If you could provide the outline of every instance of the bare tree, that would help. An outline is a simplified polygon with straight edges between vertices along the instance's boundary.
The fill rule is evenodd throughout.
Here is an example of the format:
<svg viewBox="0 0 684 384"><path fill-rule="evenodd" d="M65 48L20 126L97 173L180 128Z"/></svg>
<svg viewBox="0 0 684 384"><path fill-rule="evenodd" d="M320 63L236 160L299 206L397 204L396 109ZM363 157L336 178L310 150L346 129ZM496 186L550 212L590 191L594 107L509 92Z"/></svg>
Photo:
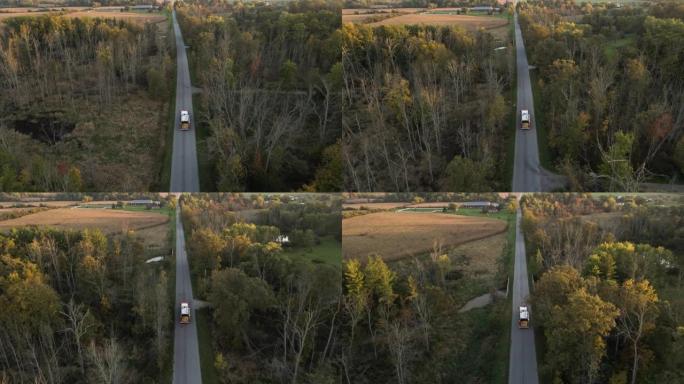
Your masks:
<svg viewBox="0 0 684 384"><path fill-rule="evenodd" d="M73 297L65 306L65 310L60 313L67 319L67 327L65 331L73 335L75 345L76 345L79 364L82 374L85 374L85 365L82 344L82 338L87 334L89 330L95 326L90 315L89 309L85 308L84 304L75 304Z"/></svg>
<svg viewBox="0 0 684 384"><path fill-rule="evenodd" d="M124 352L116 340L112 338L105 341L104 346L98 347L93 340L89 348L89 353L90 359L93 365L93 376L92 378L94 383L113 384L122 384L128 382L126 372L126 368L124 358Z"/></svg>

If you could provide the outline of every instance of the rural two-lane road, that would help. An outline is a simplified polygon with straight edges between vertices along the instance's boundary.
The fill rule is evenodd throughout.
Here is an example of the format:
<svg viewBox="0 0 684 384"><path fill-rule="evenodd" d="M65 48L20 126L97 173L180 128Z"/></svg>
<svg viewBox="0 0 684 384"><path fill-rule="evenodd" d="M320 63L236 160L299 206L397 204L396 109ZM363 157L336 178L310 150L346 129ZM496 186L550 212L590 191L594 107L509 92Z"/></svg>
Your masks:
<svg viewBox="0 0 684 384"><path fill-rule="evenodd" d="M533 96L526 52L518 20L517 12L514 16L515 30L516 61L517 77L517 91L516 130L514 164L512 187L512 192L541 192L541 174L542 170L540 165L534 109ZM530 114L530 130L521 130L521 110L527 109Z"/></svg>
<svg viewBox="0 0 684 384"><path fill-rule="evenodd" d="M192 104L192 89L186 48L177 19L175 10L172 11L173 25L176 41L177 63L176 106L174 124L174 131L170 187L170 192L199 192L199 183L194 116ZM187 110L190 114L191 126L189 130L180 131L180 110Z"/></svg>
<svg viewBox="0 0 684 384"><path fill-rule="evenodd" d="M181 220L180 201L176 209L176 290L174 307L175 311L174 357L173 370L173 384L202 384L195 310L188 262L185 245L184 231ZM180 314L180 304L184 301L190 303L191 309L191 322L187 324L180 324L179 320Z"/></svg>
<svg viewBox="0 0 684 384"><path fill-rule="evenodd" d="M521 210L519 207L516 218L516 237L515 250L514 273L512 292L511 343L510 347L508 384L538 384L538 374L534 330L534 308L528 307L530 311L530 326L527 330L518 328L519 310L520 305L526 305L529 294L529 288L524 237L520 227L521 215Z"/></svg>

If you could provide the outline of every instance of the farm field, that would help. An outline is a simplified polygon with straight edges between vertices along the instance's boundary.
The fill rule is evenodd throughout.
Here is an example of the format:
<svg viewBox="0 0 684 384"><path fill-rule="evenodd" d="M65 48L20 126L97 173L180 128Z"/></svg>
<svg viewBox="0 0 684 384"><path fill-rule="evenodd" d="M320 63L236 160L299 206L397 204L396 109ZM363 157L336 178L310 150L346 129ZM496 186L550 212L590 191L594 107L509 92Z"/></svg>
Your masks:
<svg viewBox="0 0 684 384"><path fill-rule="evenodd" d="M455 246L501 233L505 230L507 225L505 221L480 217L470 217L454 215L446 215L438 213L415 213L381 212L344 219L342 224L343 240L343 255L345 259L355 258L364 259L371 253L380 253L386 261L391 261L426 252L432 248L435 241L440 241L444 247Z"/></svg>
<svg viewBox="0 0 684 384"><path fill-rule="evenodd" d="M94 227L99 228L106 233L113 233L128 229L139 230L161 225L169 221L169 217L155 212L135 212L119 210L78 208L59 208L24 216L19 218L0 222L0 231L6 231L12 228L26 226L49 227L62 230L66 229L81 230Z"/></svg>
<svg viewBox="0 0 684 384"><path fill-rule="evenodd" d="M489 16L477 16L450 14L428 13L420 13L418 14L408 14L386 19L375 23L371 23L372 26L389 25L416 24L422 24L442 26L445 25L459 25L470 31L474 31L480 28L488 30L492 30L503 27L508 26L508 20L499 17Z"/></svg>
<svg viewBox="0 0 684 384"><path fill-rule="evenodd" d="M0 9L0 21L13 17L34 16L38 17L44 15L62 13L66 17L72 18L83 17L119 19L123 19L143 24L147 22L157 23L165 20L166 16L159 12L134 12L130 11L124 12L120 11L121 7L113 7L93 9L86 7L56 7L52 8L8 8Z"/></svg>
<svg viewBox="0 0 684 384"><path fill-rule="evenodd" d="M67 14L66 17L74 18L79 17L107 18L118 19L123 19L143 24L147 22L156 23L166 20L166 16L159 12L147 13L149 12L121 12L117 10L113 10L109 11L105 10L82 10L84 11L75 12Z"/></svg>

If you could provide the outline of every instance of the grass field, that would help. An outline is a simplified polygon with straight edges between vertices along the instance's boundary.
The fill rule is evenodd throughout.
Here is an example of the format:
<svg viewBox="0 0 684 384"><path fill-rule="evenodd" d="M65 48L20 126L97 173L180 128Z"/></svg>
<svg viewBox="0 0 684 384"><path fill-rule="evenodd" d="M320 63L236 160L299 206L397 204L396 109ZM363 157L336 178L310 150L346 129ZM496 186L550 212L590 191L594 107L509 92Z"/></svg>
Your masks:
<svg viewBox="0 0 684 384"><path fill-rule="evenodd" d="M433 213L417 213L381 212L351 218L343 220L343 258L365 258L371 253L379 253L386 260L396 260L409 256L427 252L431 249L435 241L441 241L442 245L446 247L459 245L467 242L484 238L503 232L506 227L506 222L499 220L482 217L471 217Z"/></svg>
<svg viewBox="0 0 684 384"><path fill-rule="evenodd" d="M294 258L303 258L311 260L318 263L325 263L337 265L341 265L342 261L341 247L339 242L332 238L323 238L320 243L309 249L285 249L283 253Z"/></svg>

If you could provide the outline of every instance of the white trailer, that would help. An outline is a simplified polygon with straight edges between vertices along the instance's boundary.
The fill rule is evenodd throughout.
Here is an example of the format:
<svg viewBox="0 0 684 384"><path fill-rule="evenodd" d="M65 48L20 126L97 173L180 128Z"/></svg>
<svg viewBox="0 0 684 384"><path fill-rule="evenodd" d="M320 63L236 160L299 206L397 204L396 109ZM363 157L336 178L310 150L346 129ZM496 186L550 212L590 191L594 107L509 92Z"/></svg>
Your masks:
<svg viewBox="0 0 684 384"><path fill-rule="evenodd" d="M181 302L180 305L181 308L180 321L181 324L186 324L190 323L190 308L188 303L186 302Z"/></svg>
<svg viewBox="0 0 684 384"><path fill-rule="evenodd" d="M186 110L181 110L180 115L180 126L181 130L188 130L190 127L190 116L188 111Z"/></svg>
<svg viewBox="0 0 684 384"><path fill-rule="evenodd" d="M518 325L519 323L519 328L523 329L527 329L529 326L529 314L528 307L526 306L520 306L520 315Z"/></svg>
<svg viewBox="0 0 684 384"><path fill-rule="evenodd" d="M530 115L528 110L521 110L521 129L530 129Z"/></svg>

